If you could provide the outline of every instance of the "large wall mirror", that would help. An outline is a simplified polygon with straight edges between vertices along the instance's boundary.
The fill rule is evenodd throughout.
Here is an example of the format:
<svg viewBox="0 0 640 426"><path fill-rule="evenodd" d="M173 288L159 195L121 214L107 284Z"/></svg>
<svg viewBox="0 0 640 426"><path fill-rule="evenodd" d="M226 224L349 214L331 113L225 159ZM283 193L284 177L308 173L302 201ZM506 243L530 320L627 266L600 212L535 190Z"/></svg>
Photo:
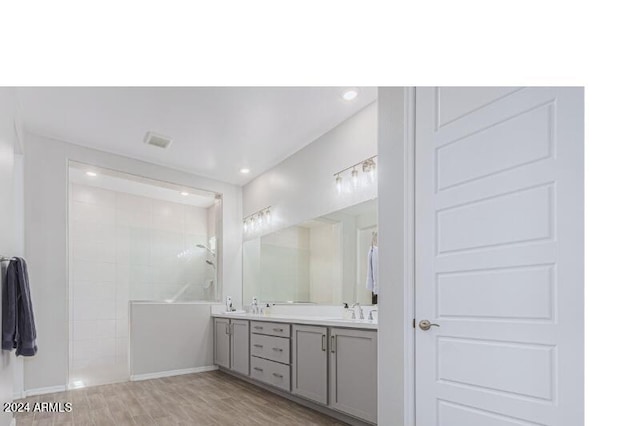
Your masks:
<svg viewBox="0 0 640 426"><path fill-rule="evenodd" d="M376 302L376 297L370 288L373 275L371 252L373 247L377 247L377 199L373 199L324 216L320 217L243 242L243 304L249 304L254 296L261 302L336 304L344 302L351 303L371 304Z"/></svg>

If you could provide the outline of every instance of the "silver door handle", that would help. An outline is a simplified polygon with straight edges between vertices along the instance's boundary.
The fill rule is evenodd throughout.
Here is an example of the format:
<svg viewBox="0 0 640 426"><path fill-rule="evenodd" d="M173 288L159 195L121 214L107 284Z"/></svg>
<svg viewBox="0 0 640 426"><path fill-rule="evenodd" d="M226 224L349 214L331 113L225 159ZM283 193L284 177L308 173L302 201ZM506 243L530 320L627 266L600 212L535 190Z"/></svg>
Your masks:
<svg viewBox="0 0 640 426"><path fill-rule="evenodd" d="M281 374L276 373L272 373L273 375L274 376L279 378L283 378L283 375Z"/></svg>
<svg viewBox="0 0 640 426"><path fill-rule="evenodd" d="M263 348L263 345L258 344L254 344L253 346L259 348Z"/></svg>
<svg viewBox="0 0 640 426"><path fill-rule="evenodd" d="M282 332L285 331L281 328L273 328L273 331L276 332Z"/></svg>
<svg viewBox="0 0 640 426"><path fill-rule="evenodd" d="M274 347L272 348L274 351L283 352L283 349Z"/></svg>
<svg viewBox="0 0 640 426"><path fill-rule="evenodd" d="M264 370L262 368L254 367L254 370L262 372Z"/></svg>
<svg viewBox="0 0 640 426"><path fill-rule="evenodd" d="M322 336L322 340L321 345L322 351L326 351L326 335L323 334Z"/></svg>
<svg viewBox="0 0 640 426"><path fill-rule="evenodd" d="M225 333L226 335L230 335L229 324L225 324Z"/></svg>
<svg viewBox="0 0 640 426"><path fill-rule="evenodd" d="M426 331L430 330L431 327L440 327L440 325L435 323L432 323L428 320L422 320L419 322L419 326L422 330Z"/></svg>
<svg viewBox="0 0 640 426"><path fill-rule="evenodd" d="M335 337L336 336L331 336L330 341L331 352L334 353L336 352Z"/></svg>
<svg viewBox="0 0 640 426"><path fill-rule="evenodd" d="M262 330L264 328L261 326L254 326L254 329Z"/></svg>

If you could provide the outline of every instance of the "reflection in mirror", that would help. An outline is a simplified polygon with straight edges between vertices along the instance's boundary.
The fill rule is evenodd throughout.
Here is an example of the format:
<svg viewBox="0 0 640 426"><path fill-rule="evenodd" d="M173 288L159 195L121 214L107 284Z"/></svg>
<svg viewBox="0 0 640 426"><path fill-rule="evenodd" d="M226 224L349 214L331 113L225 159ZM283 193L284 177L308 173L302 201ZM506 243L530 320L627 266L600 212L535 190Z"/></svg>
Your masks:
<svg viewBox="0 0 640 426"><path fill-rule="evenodd" d="M327 215L244 242L243 247L243 304L248 305L254 295L261 302L336 304L344 302L367 304L376 303L375 296L372 291L373 266L370 257L371 248L377 245L377 200L373 199ZM367 289L367 274L371 275Z"/></svg>

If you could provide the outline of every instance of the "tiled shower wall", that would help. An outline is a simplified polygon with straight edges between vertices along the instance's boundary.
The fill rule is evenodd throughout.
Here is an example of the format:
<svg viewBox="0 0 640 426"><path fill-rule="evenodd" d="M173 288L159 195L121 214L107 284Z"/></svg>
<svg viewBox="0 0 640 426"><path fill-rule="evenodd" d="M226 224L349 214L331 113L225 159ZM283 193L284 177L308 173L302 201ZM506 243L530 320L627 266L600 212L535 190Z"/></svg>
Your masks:
<svg viewBox="0 0 640 426"><path fill-rule="evenodd" d="M212 300L214 287L209 285L214 271L205 262L208 256L204 249L195 248L196 244L207 244L215 227L208 222L213 209L195 207L72 183L70 190L70 207L69 214L71 341L70 383L81 381L86 385L104 383L128 379L128 347L129 343L128 300Z"/></svg>

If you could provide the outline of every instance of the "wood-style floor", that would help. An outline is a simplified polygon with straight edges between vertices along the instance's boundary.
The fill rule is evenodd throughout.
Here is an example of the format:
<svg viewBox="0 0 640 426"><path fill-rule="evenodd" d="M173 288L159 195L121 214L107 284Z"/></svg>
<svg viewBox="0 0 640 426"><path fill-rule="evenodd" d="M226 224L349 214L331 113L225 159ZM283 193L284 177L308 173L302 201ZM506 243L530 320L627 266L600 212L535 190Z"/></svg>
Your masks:
<svg viewBox="0 0 640 426"><path fill-rule="evenodd" d="M48 425L206 425L274 425L292 426L307 425L345 425L343 423L219 371L205 372L143 381L112 384L26 398L15 402L28 402L32 405L37 402L72 402L71 413L16 413L17 426Z"/></svg>

